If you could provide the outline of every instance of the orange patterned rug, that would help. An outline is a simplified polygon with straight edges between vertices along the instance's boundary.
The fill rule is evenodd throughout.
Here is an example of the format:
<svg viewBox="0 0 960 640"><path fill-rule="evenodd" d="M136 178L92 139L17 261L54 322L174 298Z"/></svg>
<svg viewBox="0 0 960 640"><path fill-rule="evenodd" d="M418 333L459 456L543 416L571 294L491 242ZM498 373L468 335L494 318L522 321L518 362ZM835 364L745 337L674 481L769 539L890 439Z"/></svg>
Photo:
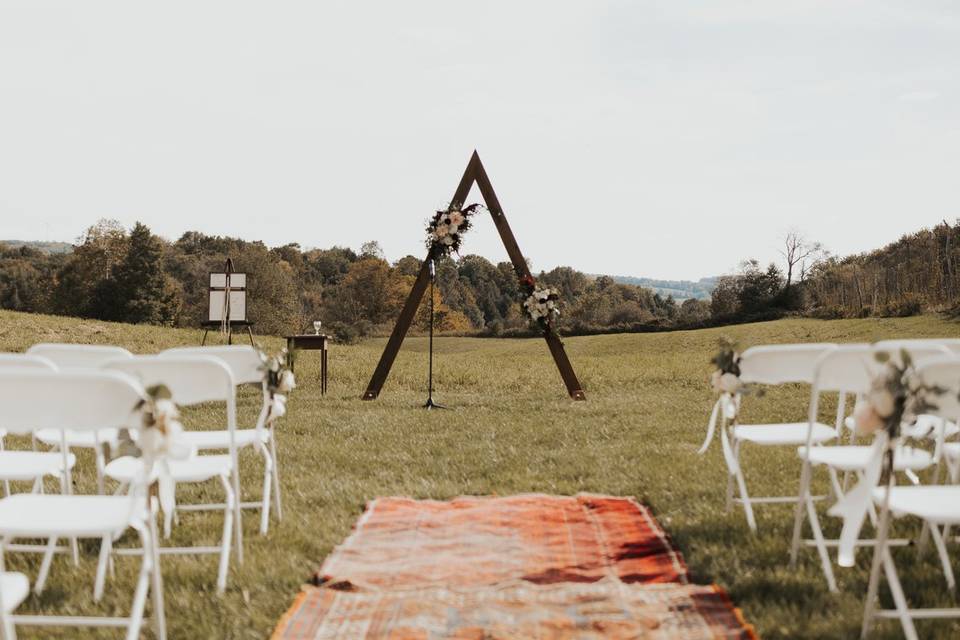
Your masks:
<svg viewBox="0 0 960 640"><path fill-rule="evenodd" d="M328 557L315 579L320 586L305 588L279 623L272 638L287 640L354 638L404 640L496 638L756 638L755 634L719 587L688 585L686 566L648 510L631 499L583 494L574 497L523 495L501 498L463 497L448 501L420 501L403 498L384 498L371 501L351 536Z"/></svg>

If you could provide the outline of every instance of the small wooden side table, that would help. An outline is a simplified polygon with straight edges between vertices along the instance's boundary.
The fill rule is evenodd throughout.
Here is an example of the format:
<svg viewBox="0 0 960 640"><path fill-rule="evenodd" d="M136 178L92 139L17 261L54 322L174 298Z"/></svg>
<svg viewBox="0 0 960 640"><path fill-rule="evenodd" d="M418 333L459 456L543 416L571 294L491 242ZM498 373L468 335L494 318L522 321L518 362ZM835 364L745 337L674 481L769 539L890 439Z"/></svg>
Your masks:
<svg viewBox="0 0 960 640"><path fill-rule="evenodd" d="M286 336L288 356L288 363L292 372L294 369L294 353L299 350L319 350L321 361L320 377L321 385L321 394L324 396L327 390L328 370L328 347L330 340L328 336L324 334L302 334L296 335Z"/></svg>

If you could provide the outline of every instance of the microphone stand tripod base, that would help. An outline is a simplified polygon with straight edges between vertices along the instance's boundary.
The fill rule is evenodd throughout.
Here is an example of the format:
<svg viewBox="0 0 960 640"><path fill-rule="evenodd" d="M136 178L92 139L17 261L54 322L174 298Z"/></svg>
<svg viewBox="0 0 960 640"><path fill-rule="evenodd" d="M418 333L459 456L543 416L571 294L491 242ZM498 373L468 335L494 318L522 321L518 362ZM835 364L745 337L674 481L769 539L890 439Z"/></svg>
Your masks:
<svg viewBox="0 0 960 640"><path fill-rule="evenodd" d="M431 396L427 401L422 407L428 410L437 409L449 409L445 405L437 404L433 400Z"/></svg>

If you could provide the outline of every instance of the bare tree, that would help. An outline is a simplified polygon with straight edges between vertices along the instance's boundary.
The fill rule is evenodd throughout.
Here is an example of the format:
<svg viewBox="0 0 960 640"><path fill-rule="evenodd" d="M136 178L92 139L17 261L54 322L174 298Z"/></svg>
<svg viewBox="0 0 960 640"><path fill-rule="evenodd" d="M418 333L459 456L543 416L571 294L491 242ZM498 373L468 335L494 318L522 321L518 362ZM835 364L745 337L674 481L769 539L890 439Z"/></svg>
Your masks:
<svg viewBox="0 0 960 640"><path fill-rule="evenodd" d="M799 271L800 281L804 280L811 267L823 257L826 253L820 242L812 242L803 237L797 230L791 230L784 236L784 247L780 252L786 262L786 281L785 288L789 288L793 281L794 272Z"/></svg>

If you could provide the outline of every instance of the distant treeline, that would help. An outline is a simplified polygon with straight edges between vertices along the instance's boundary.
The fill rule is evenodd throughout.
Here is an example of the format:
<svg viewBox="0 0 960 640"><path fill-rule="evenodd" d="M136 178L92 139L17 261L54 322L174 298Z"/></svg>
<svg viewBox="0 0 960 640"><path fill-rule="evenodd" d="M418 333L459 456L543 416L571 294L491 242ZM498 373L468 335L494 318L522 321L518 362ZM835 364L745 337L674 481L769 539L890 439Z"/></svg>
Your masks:
<svg viewBox="0 0 960 640"><path fill-rule="evenodd" d="M269 248L262 243L188 232L172 243L161 238L139 223L129 232L118 223L104 220L89 228L69 253L53 253L24 245L13 247L0 245L0 308L138 323L193 327L206 317L208 272L222 270L227 257L232 258L235 270L248 273L248 313L259 333L276 334L303 330L315 318L344 340L389 332L422 264L419 258L409 255L391 264L385 260L378 244L370 241L357 250L339 247L305 250L295 244ZM646 288L616 283L611 277L591 277L565 266L537 275L540 282L559 288L564 304L560 327L565 333L589 333L631 329L636 326L666 327L703 322L709 315L709 303L691 299L679 304ZM519 284L510 262L495 264L475 254L440 261L437 266L436 320L441 331L466 334L522 335L532 332L522 311ZM417 328L424 329L429 318L425 303L417 320Z"/></svg>
<svg viewBox="0 0 960 640"><path fill-rule="evenodd" d="M297 243L268 249L264 244L188 231L173 243L154 235L141 223L128 231L114 221L100 221L79 238L69 253L41 250L24 243L14 248L0 243L0 304L1 308L138 323L194 327L206 316L208 273L221 270L227 258L232 258L235 270L248 273L248 314L261 334L281 334L304 329L317 318L342 340L389 333L422 264L419 258L409 255L389 264L376 241L366 243L358 251L340 247L303 250ZM930 310L956 310L960 283L960 225L941 224L931 230L923 230L873 252L844 258L833 257L793 232L784 239L784 264L763 266L754 260L743 261L737 273L696 283L711 288L709 301L691 297L681 302L643 286L618 282L610 276L591 276L565 266L537 274L537 281L559 289L563 305L559 328L564 335L694 328L781 317L790 314L823 317L903 316ZM440 331L473 335L517 336L534 334L522 311L519 284L510 262L493 263L475 254L441 260L437 265L436 322ZM429 316L423 303L414 329L425 329Z"/></svg>
<svg viewBox="0 0 960 640"><path fill-rule="evenodd" d="M907 235L881 249L840 259L834 258L820 262L813 270L807 288L812 312L822 317L908 316L927 310L956 313L960 294L960 220L952 225L944 220L942 224Z"/></svg>

